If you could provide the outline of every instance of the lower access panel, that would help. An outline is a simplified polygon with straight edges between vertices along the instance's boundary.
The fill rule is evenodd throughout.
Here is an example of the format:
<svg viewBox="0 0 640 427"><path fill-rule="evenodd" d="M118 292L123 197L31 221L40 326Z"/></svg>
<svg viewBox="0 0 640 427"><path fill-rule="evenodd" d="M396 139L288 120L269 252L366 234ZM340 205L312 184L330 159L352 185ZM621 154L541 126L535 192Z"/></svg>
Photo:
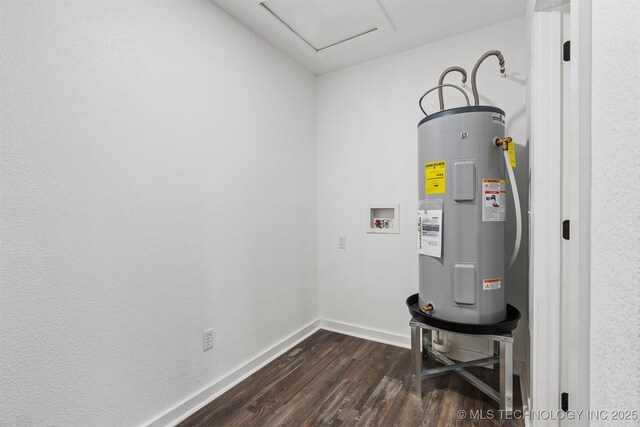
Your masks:
<svg viewBox="0 0 640 427"><path fill-rule="evenodd" d="M452 264L453 270L452 274L453 284L453 299L456 304L469 305L474 305L476 302L476 285L477 281L476 264L474 263L455 262Z"/></svg>

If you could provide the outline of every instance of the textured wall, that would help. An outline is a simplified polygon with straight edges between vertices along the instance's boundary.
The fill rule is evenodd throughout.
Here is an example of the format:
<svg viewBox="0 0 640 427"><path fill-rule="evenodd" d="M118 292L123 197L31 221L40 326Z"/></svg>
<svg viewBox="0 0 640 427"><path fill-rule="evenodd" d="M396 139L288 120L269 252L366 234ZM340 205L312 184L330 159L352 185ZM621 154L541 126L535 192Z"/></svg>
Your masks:
<svg viewBox="0 0 640 427"><path fill-rule="evenodd" d="M417 180L417 123L423 116L418 107L419 96L437 83L440 73L449 66L461 65L470 73L476 60L487 50L499 49L505 54L509 79L500 79L496 58L487 59L478 73L478 84L482 104L497 105L505 110L507 117L507 132L520 144L517 174L524 224L522 248L516 263L506 276L508 301L521 309L523 318L516 333L515 356L524 361L527 340L528 219L526 214L528 197L528 155L526 145L525 100L526 83L524 18L519 18L322 76L318 78L318 174L319 268L321 318L409 337L408 315L404 300L418 289L418 260L416 244ZM400 203L400 235L366 234L367 204ZM462 96L453 89L445 89L446 107L462 105ZM514 233L513 211L509 211L510 220L507 225L507 253L511 251ZM437 111L437 92L424 101L428 111ZM462 344L477 349L487 349L486 340ZM347 250L337 249L339 235L347 236ZM450 74L446 82L459 82L459 74Z"/></svg>
<svg viewBox="0 0 640 427"><path fill-rule="evenodd" d="M591 292L591 392L590 407L595 410L640 410L640 229L638 218L640 207L638 188L640 180L640 86L637 79L637 72L640 67L640 3L634 0L618 1L594 0L592 14L592 131Z"/></svg>
<svg viewBox="0 0 640 427"><path fill-rule="evenodd" d="M38 2L0 2L1 81L0 212L0 277L1 281L0 348L0 424L16 426L39 425L133 425L148 421L240 366L318 317L315 181L315 78L207 1L200 1ZM214 327L214 350L202 353L202 331Z"/></svg>

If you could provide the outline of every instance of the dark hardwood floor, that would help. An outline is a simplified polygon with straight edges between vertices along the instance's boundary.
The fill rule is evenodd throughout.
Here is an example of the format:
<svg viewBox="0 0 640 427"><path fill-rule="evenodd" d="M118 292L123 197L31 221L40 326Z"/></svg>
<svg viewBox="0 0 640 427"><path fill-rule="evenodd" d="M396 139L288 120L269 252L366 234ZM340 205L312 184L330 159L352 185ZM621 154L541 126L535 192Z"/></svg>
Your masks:
<svg viewBox="0 0 640 427"><path fill-rule="evenodd" d="M498 418L497 406L487 397L453 372L423 380L423 396L421 400L411 394L411 357L409 350L327 331L320 330L182 422L181 426L405 426L483 426L500 425L499 420L461 420L457 415L457 410L492 412ZM473 373L496 388L497 378L487 368L474 368ZM514 377L515 408L521 408L519 381ZM510 420L504 425L521 426L523 422Z"/></svg>

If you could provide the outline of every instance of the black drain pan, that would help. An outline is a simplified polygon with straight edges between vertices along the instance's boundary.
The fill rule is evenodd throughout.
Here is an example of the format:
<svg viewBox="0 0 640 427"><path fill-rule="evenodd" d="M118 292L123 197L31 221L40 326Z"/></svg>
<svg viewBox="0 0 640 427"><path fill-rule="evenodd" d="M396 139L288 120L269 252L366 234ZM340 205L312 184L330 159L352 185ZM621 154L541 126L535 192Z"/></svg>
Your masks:
<svg viewBox="0 0 640 427"><path fill-rule="evenodd" d="M501 335L508 334L516 328L521 315L519 310L514 306L507 304L507 314L506 319L501 322L490 324L471 324L448 321L426 314L419 309L419 297L417 293L407 297L406 304L412 317L420 322L439 329L456 333L478 335Z"/></svg>

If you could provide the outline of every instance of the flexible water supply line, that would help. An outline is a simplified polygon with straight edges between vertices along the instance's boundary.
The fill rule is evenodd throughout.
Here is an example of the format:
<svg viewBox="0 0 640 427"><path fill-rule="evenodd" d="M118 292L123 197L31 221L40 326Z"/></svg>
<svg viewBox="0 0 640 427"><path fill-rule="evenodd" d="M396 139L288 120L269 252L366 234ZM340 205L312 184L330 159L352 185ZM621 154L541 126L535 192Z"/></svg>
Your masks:
<svg viewBox="0 0 640 427"><path fill-rule="evenodd" d="M511 267L517 256L520 248L522 231L522 222L520 204L519 196L517 186L513 169L510 162L508 150L503 150L503 154L508 172L509 179L513 197L515 214L516 216L516 234L512 256L507 266L507 269Z"/></svg>
<svg viewBox="0 0 640 427"><path fill-rule="evenodd" d="M421 110L427 118L429 116L426 112L422 106L422 102L423 100L428 94L437 89L440 89L444 87L451 87L455 88L461 92L464 96L467 103L467 106L470 106L470 103L469 98L465 91L461 88L455 85L451 84L442 84L434 87L430 89L421 96L419 100L419 106Z"/></svg>
<svg viewBox="0 0 640 427"><path fill-rule="evenodd" d="M453 66L446 69L441 75L438 82L438 85L441 86L438 90L440 108L440 112L444 110L444 100L442 88L444 81L445 76L449 73L455 71L459 72L462 76L462 80L463 86L467 79L467 73L465 69L461 67L457 66Z"/></svg>
<svg viewBox="0 0 640 427"><path fill-rule="evenodd" d="M476 78L478 69L482 62L490 56L496 56L499 61L500 73L502 77L505 77L505 60L501 52L497 50L491 50L482 55L478 60L474 66L471 76L471 81L472 89L474 100L475 105L479 107L479 96L477 88Z"/></svg>

